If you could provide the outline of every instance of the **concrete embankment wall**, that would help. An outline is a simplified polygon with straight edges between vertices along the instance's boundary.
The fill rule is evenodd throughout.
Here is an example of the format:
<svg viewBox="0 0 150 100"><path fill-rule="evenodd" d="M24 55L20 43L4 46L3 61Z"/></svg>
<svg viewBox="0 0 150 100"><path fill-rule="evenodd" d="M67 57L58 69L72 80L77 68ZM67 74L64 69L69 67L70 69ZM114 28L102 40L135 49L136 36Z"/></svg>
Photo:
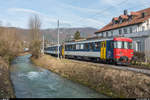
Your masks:
<svg viewBox="0 0 150 100"><path fill-rule="evenodd" d="M94 64L86 62L76 62L69 60L66 59L58 60L55 58L48 55L45 55L37 59L32 58L33 63L34 63L39 66L46 68L62 76L74 81L78 82L87 86L99 92L112 97L137 97L150 97L150 77L143 74L125 70L122 70L111 68L104 66L98 66Z"/></svg>
<svg viewBox="0 0 150 100"><path fill-rule="evenodd" d="M9 68L8 64L6 64L4 60L0 57L0 98L15 98L15 96L12 83L11 84L10 73L10 66Z"/></svg>

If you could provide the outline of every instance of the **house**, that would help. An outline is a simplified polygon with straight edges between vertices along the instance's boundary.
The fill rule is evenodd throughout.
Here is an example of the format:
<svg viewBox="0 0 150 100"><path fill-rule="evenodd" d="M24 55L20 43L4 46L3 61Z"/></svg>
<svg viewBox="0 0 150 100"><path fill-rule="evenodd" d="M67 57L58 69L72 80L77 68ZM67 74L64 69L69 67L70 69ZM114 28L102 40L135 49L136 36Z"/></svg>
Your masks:
<svg viewBox="0 0 150 100"><path fill-rule="evenodd" d="M132 11L129 15L127 10L124 10L124 13L121 15L117 17L112 18L111 22L96 32L95 33L97 37L108 38L112 37L119 36L129 37L133 39L133 48L135 51L142 52L146 52L146 50L149 50L150 52L150 42L148 46L147 43L148 40L149 42L150 38L150 8L149 8L134 12Z"/></svg>

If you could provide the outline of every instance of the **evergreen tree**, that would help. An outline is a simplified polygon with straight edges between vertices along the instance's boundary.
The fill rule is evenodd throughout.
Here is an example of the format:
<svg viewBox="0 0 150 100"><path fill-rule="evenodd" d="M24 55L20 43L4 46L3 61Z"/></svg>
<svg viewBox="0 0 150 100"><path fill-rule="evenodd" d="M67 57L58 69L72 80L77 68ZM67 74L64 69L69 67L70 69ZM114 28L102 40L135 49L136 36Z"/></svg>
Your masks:
<svg viewBox="0 0 150 100"><path fill-rule="evenodd" d="M81 38L80 36L80 32L79 31L76 31L75 35L74 33L74 39L77 40Z"/></svg>

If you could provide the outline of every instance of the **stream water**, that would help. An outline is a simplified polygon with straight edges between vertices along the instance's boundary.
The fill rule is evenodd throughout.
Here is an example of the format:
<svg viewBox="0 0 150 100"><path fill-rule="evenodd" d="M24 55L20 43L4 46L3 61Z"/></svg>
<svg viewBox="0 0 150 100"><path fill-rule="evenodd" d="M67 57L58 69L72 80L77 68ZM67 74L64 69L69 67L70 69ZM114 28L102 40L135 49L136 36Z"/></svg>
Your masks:
<svg viewBox="0 0 150 100"><path fill-rule="evenodd" d="M17 98L106 98L106 96L100 94L84 86L66 79L50 71L39 67L34 65L30 60L30 56L32 55L27 55L23 56L20 56L15 59L12 63L11 72L11 79L14 86L15 94Z"/></svg>

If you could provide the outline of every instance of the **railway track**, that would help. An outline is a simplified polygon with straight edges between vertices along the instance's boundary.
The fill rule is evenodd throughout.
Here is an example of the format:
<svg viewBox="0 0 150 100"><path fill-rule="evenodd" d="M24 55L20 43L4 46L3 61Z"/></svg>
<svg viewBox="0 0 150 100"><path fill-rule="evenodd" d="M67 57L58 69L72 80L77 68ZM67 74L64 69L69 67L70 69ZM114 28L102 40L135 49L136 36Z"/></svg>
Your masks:
<svg viewBox="0 0 150 100"><path fill-rule="evenodd" d="M104 66L114 68L123 70L127 70L136 72L148 75L149 77L150 75L150 69L134 68L131 66L119 66L107 64L104 64L96 62L84 60L78 59L68 59L74 62L82 63L86 63L87 65L87 63L98 66Z"/></svg>

